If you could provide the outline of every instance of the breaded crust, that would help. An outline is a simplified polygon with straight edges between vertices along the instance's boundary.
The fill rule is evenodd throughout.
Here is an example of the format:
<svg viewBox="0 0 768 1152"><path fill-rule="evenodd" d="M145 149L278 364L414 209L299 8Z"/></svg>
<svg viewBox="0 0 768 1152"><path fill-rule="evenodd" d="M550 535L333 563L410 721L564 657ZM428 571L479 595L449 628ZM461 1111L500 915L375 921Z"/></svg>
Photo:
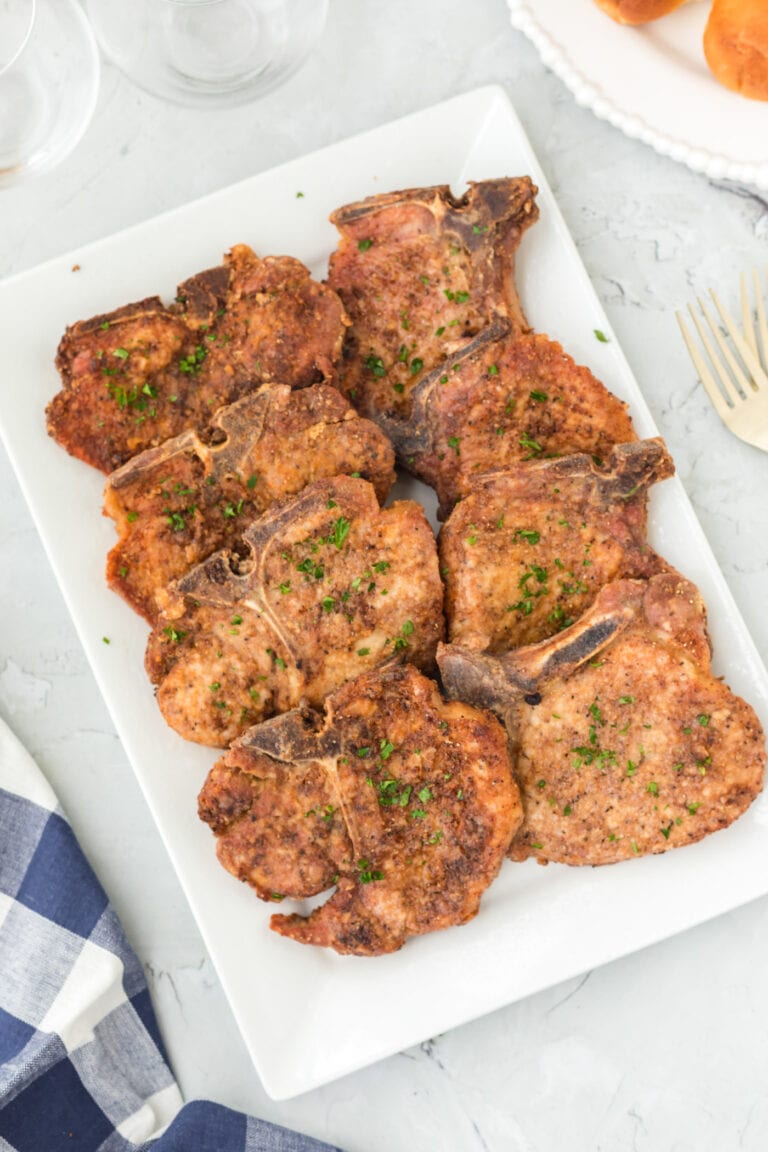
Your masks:
<svg viewBox="0 0 768 1152"><path fill-rule="evenodd" d="M56 360L63 386L47 407L48 432L71 454L107 473L138 453L190 429L204 430L213 412L268 380L300 388L329 377L340 355L347 318L340 300L331 289L312 280L303 263L289 256L258 258L248 246L240 244L224 256L224 265L198 274L179 286L175 302L167 308L157 296L69 326L60 343Z"/></svg>
<svg viewBox="0 0 768 1152"><path fill-rule="evenodd" d="M544 639L571 625L592 602L603 585L620 578L647 578L669 568L644 539L648 486L673 474L673 463L660 438L617 445L601 467L585 454L523 463L507 470L488 473L472 480L471 494L457 504L439 534L441 569L446 589L446 612L450 642L477 650L499 653Z"/></svg>
<svg viewBox="0 0 768 1152"><path fill-rule="evenodd" d="M131 459L108 478L104 495L104 513L114 518L120 538L107 559L107 583L151 623L170 601L169 584L220 547L236 548L243 528L275 502L295 494L317 479L355 473L370 481L382 503L394 481L394 453L386 436L371 422L360 418L335 388L320 384L293 392L287 385L265 385L216 413L211 423L217 440L206 444L193 429Z"/></svg>
<svg viewBox="0 0 768 1152"><path fill-rule="evenodd" d="M644 581L619 581L605 587L579 622L552 639L496 657L453 646L442 647L437 657L448 696L484 702L505 718L512 745L515 773L523 795L525 820L511 847L510 856L573 864L607 864L692 843L732 823L746 810L762 788L766 754L764 733L753 709L710 672L704 605L695 586L673 572Z"/></svg>
<svg viewBox="0 0 768 1152"><path fill-rule="evenodd" d="M626 405L615 396L585 367L577 365L558 343L541 334L515 338L505 322L497 321L424 378L413 392L410 419L392 418L378 421L393 441L400 463L438 492L440 518L444 520L457 500L469 494L474 476L520 463L584 452L605 461L614 445L637 439Z"/></svg>
<svg viewBox="0 0 768 1152"><path fill-rule="evenodd" d="M442 593L434 535L419 504L404 500L380 510L372 485L361 479L338 477L313 483L299 495L269 509L242 533L250 554L245 561L227 551L219 551L189 573L177 584L177 594L149 637L146 662L164 718L180 735L204 744L224 746L254 723L296 707L303 699L318 707L327 695L362 672L393 658L428 670L433 667L436 645L443 635Z"/></svg>
<svg viewBox="0 0 768 1152"><path fill-rule="evenodd" d="M495 315L505 317L516 334L528 331L514 280L514 256L523 234L538 217L535 187L528 177L472 182L463 197L454 197L447 185L384 194L338 209L331 217L342 235L338 248L330 259L328 284L339 293L351 318L338 384L363 414L375 420L387 415L406 417L410 410L409 398L414 386L460 342L485 328Z"/></svg>
<svg viewBox="0 0 768 1152"><path fill-rule="evenodd" d="M434 683L408 665L367 672L326 699L324 715L306 709L289 713L248 730L213 768L199 797L199 814L216 832L218 859L237 877L248 882L264 900L309 896L335 885L331 898L309 916L273 915L273 930L299 941L330 947L341 953L368 956L397 951L409 937L465 922L476 915L482 894L498 872L512 835L523 817L518 790L511 777L505 730L490 714L459 703L444 704Z"/></svg>

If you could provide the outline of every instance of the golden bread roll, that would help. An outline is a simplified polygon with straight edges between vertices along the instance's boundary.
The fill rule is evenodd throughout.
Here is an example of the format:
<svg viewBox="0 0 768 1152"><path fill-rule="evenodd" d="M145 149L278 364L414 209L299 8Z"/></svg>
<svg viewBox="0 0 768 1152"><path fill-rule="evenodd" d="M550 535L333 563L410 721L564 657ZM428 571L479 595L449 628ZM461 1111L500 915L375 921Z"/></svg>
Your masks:
<svg viewBox="0 0 768 1152"><path fill-rule="evenodd" d="M725 86L744 96L759 100L768 100L768 0L714 0L704 34L703 44L706 60L715 77Z"/></svg>
<svg viewBox="0 0 768 1152"><path fill-rule="evenodd" d="M688 0L595 0L599 7L619 23L630 25L639 25L656 19L665 15L682 6Z"/></svg>

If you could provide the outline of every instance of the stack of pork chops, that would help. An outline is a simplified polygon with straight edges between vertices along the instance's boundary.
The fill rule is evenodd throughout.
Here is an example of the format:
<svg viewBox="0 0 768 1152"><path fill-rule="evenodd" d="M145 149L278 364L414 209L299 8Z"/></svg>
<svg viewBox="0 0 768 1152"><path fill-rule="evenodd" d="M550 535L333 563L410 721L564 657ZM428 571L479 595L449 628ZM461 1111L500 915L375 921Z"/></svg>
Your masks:
<svg viewBox="0 0 768 1152"><path fill-rule="evenodd" d="M558 345L526 324L513 276L515 251L538 214L530 179L475 182L461 199L440 187L385 194L339 209L332 218L342 235L322 285L293 257L260 257L238 244L220 266L183 283L170 307L155 297L70 327L56 358L64 386L48 407L49 431L70 453L109 474L103 503L119 534L107 563L107 582L152 625L145 662L165 721L188 740L226 749L199 794L199 815L214 830L220 863L268 902L331 893L309 916L274 914L270 926L284 936L359 956L392 952L410 937L470 920L505 858L602 865L691 843L737 819L762 788L766 744L754 710L712 674L704 604L696 587L647 545L646 508L648 488L674 471L661 439L638 441L626 406ZM436 489L442 526L438 540L417 501L387 501L396 465Z"/></svg>

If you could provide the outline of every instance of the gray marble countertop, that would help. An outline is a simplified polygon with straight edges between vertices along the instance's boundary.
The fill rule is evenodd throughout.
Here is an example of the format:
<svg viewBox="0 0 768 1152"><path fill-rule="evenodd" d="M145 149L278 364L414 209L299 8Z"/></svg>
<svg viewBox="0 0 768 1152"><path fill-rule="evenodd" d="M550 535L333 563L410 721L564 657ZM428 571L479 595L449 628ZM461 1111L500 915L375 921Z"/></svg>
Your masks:
<svg viewBox="0 0 768 1152"><path fill-rule="evenodd" d="M403 1152L434 1148L476 1152L626 1152L765 1150L768 1139L768 900L758 901L691 931L490 1015L321 1089L284 1103L271 1102L257 1079L184 897L99 694L7 459L0 452L0 533L6 561L0 566L0 711L51 780L144 965L172 1062L186 1098L206 1097L337 1143L351 1152ZM0 194L0 276L6 276L325 144L489 82L502 84L516 106L617 335L671 452L722 570L764 659L768 657L765 577L768 554L768 457L739 442L721 426L697 383L675 325L673 310L709 285L719 286L735 307L739 271L768 262L768 202L748 187L712 181L658 155L582 110L522 36L510 30L504 0L332 1L326 35L309 62L287 85L253 105L227 112L187 110L147 97L107 65L95 120L78 149L52 175Z"/></svg>

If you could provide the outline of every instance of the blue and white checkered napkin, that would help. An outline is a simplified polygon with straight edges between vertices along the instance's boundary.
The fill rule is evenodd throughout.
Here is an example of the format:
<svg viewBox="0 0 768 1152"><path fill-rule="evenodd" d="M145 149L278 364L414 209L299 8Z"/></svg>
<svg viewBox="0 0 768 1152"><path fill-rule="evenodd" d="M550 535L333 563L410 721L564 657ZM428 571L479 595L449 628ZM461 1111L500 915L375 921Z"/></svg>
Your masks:
<svg viewBox="0 0 768 1152"><path fill-rule="evenodd" d="M272 1152L333 1152L328 1146L211 1103L196 1101L185 1105L168 1066L141 967L102 888L83 855L54 794L29 755L0 720L0 1149L15 1152Z"/></svg>

